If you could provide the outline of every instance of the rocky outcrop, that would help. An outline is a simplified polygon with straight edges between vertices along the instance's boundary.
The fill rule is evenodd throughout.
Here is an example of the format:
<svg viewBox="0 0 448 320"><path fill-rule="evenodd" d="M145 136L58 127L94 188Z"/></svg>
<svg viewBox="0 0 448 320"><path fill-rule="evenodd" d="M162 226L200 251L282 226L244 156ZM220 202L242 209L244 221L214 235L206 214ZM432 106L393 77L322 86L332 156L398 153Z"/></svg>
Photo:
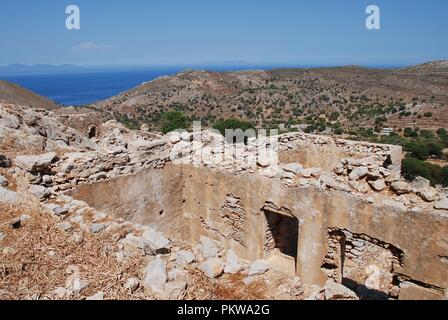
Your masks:
<svg viewBox="0 0 448 320"><path fill-rule="evenodd" d="M0 138L1 136L0 147L7 150L25 150L29 153L32 151L36 153L41 153L44 151L51 151L61 149L77 148L84 149L92 149L97 148L95 144L75 130L67 127L56 121L53 113L48 111L37 111L27 107L21 106L0 104Z"/></svg>

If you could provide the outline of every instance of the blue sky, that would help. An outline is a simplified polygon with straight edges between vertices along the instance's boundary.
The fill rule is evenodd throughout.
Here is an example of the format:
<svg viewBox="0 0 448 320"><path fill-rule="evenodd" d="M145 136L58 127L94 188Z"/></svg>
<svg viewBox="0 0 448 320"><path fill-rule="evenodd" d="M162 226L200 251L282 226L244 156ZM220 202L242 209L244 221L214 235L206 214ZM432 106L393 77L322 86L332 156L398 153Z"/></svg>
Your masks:
<svg viewBox="0 0 448 320"><path fill-rule="evenodd" d="M54 64L107 65L188 65L201 64L244 63L257 65L279 64L303 66L312 65L340 65L349 64L372 65L402 65L419 63L430 60L448 59L448 1L444 0L288 0L127 0L37 0L1 0L0 5L0 65L15 63L35 64L42 63ZM72 4L79 5L81 12L81 30L69 31L65 29L65 7ZM381 10L381 30L370 31L365 28L365 9L370 4L378 5Z"/></svg>

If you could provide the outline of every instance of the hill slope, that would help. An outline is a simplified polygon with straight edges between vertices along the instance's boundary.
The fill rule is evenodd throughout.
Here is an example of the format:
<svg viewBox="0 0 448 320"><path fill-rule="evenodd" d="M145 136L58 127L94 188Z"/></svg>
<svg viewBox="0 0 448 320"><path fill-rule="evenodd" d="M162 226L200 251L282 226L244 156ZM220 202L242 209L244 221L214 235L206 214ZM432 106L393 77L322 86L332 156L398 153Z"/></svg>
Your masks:
<svg viewBox="0 0 448 320"><path fill-rule="evenodd" d="M57 107L57 103L47 98L43 97L15 84L6 81L0 80L0 102L3 103L23 105L33 106L39 108L51 109Z"/></svg>
<svg viewBox="0 0 448 320"><path fill-rule="evenodd" d="M116 118L129 120L139 124L145 122L157 127L161 112L172 110L179 110L192 117L201 119L207 123L212 123L215 119L232 117L246 119L259 125L274 126L282 123L312 125L318 127L322 124L346 127L361 126L384 126L389 125L401 127L412 126L446 127L448 122L448 75L447 62L441 61L403 69L372 69L353 66L333 68L298 69L281 69L266 71L246 71L221 73L202 71L186 71L173 76L163 77L141 85L117 96L98 103L95 106L114 115Z"/></svg>

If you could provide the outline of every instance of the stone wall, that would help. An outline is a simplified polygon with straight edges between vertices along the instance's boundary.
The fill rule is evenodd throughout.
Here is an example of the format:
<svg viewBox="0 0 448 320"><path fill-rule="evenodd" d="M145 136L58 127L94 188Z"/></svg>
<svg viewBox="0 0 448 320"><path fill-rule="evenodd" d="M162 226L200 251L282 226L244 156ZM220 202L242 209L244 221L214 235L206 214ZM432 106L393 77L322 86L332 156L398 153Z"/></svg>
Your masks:
<svg viewBox="0 0 448 320"><path fill-rule="evenodd" d="M388 269L389 275L397 281L396 288L388 288L387 294L393 297L397 293L391 293L392 289L400 290L400 283L406 283L404 279L412 279L413 290L419 290L423 298L428 292L443 299L448 283L448 264L441 258L448 253L448 245L446 231L448 227L448 217L428 211L417 214L400 210L386 205L373 205L350 194L340 191L329 191L325 192L313 187L289 189L278 180L250 175L235 177L205 169L197 170L185 166L184 171L187 177L184 191L185 205L185 212L190 230L190 241L197 244L201 234L216 239L248 260L255 260L265 257L266 220L262 210L267 202L290 213L299 220L300 226L298 244L297 271L305 283L323 285L328 276L321 268L330 249L327 240L329 227L343 230L352 235L351 246L355 240L367 242L384 249L386 253L391 252L388 248L396 248L404 254L400 258L401 263L395 263L393 269ZM227 194L232 194L240 198L246 213L246 221L242 244L233 240L226 231L225 223L219 215L220 209L225 202ZM386 255L385 259L396 259L395 255ZM346 256L350 258L354 251L350 250ZM375 244L372 239L377 239Z"/></svg>
<svg viewBox="0 0 448 320"><path fill-rule="evenodd" d="M123 128L113 121L102 125L101 138L97 143L98 150L66 153L46 159L49 155L15 158L18 166L14 171L28 179L31 192L39 191L39 197L56 199L67 191L73 198L84 201L94 208L143 225L152 225L174 238L196 245L204 235L220 242L224 248L232 249L242 258L252 261L265 258L277 249L269 239L269 230L273 231L266 218L266 211L296 219L299 225L298 239L286 239L288 244L297 241L296 272L305 284L323 286L329 277L343 283L345 278L354 281L367 281L368 273L365 269L372 266L363 262L366 256L385 255L383 260L373 262L386 277L379 287L388 297L401 298L401 292L410 297L442 297L446 295L448 268L448 201L441 191L430 187L425 183L409 184L401 178L399 172L401 147L375 145L301 134L289 134L278 136L278 142L269 143L270 152L280 151L280 164L270 162L271 157L258 157L254 167L248 167L238 159L226 158L221 163L195 152L203 147L214 152L224 143L222 136L205 132L200 142L192 143L190 134L178 135L172 134L154 139L148 139ZM249 139L243 158L257 157L258 139ZM338 231L340 235L335 242L329 241L329 230ZM350 268L365 271L359 275L349 272ZM392 262L396 257L395 252L401 252L398 264ZM43 160L46 170L40 169Z"/></svg>
<svg viewBox="0 0 448 320"><path fill-rule="evenodd" d="M178 166L166 166L163 170L149 169L141 172L91 184L86 184L66 193L74 198L85 202L97 210L106 212L118 218L122 218L129 221L140 224L157 227L157 229L167 234L180 234L184 231L182 190L184 185L182 173Z"/></svg>
<svg viewBox="0 0 448 320"><path fill-rule="evenodd" d="M402 147L391 145L382 145L370 143L353 141L300 133L288 133L290 134L281 135L279 141L279 160L281 164L295 163L299 163L306 168L314 168L318 167L326 171L331 171L338 165L341 159L347 158L360 159L376 155L384 156L389 159L392 168L399 170L401 166L402 154Z"/></svg>

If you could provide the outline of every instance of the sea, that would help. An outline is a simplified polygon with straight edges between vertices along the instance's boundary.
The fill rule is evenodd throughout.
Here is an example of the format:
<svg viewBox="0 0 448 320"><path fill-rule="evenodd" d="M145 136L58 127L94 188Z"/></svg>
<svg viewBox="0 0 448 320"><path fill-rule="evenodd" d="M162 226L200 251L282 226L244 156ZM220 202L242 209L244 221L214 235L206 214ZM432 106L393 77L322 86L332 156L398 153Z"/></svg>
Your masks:
<svg viewBox="0 0 448 320"><path fill-rule="evenodd" d="M104 70L89 72L65 73L41 74L19 75L0 75L0 80L5 80L17 84L38 94L49 98L60 104L67 106L79 106L86 105L112 97L137 86L145 82L151 81L159 77L169 75L173 75L185 70L185 67L166 67L168 68L120 70ZM246 69L261 69L262 67L211 67L206 70L217 71L234 71Z"/></svg>

